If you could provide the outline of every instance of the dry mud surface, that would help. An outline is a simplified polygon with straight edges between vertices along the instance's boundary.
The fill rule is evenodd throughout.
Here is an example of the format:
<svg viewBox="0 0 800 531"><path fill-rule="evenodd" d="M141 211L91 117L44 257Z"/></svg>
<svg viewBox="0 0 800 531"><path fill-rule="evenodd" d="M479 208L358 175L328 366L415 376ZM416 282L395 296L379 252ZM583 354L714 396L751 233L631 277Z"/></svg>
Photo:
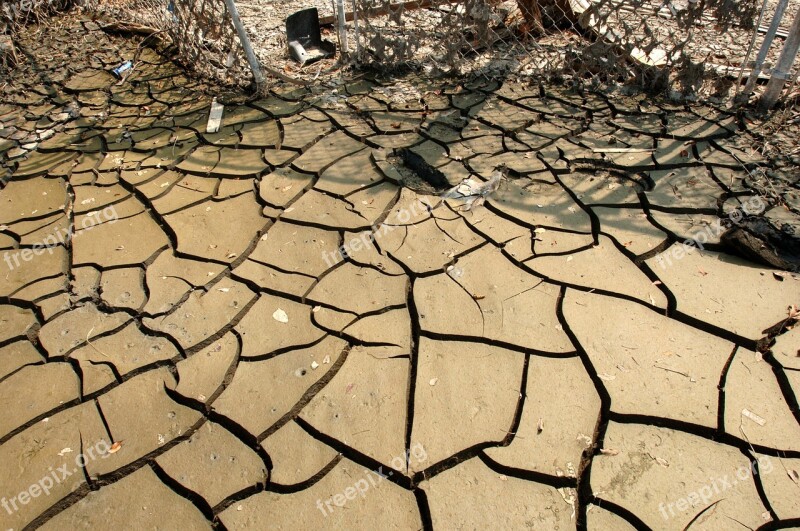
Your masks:
<svg viewBox="0 0 800 531"><path fill-rule="evenodd" d="M418 79L356 81L325 92L278 90L263 99L227 104L219 133L205 133L211 100L205 87L147 49L129 80L120 84L105 71L133 54L138 43L107 37L88 24L66 18L46 33L25 33L19 42L29 62L0 85L0 464L0 528L322 529L473 529L788 528L800 526L800 334L786 309L800 302L800 280L723 253L717 223L743 206L796 225L794 211L755 195L752 175L763 162L753 150L758 128L717 108L586 94L494 82L432 85ZM470 175L486 178L503 163L510 175L483 205L466 210L456 201L441 202L420 171L453 186ZM796 188L780 192L788 206L797 204ZM688 237L704 248L680 252Z"/></svg>

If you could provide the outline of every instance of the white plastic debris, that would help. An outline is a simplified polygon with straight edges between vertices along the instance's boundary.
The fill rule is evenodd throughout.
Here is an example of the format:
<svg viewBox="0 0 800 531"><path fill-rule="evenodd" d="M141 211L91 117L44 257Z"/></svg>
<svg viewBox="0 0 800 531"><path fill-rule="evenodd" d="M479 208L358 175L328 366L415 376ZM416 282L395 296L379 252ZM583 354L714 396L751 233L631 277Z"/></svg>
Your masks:
<svg viewBox="0 0 800 531"><path fill-rule="evenodd" d="M765 426L766 422L763 418L746 408L742 410L742 416L746 417L755 422L761 426Z"/></svg>
<svg viewBox="0 0 800 531"><path fill-rule="evenodd" d="M216 98L214 98L211 107L208 120L206 132L209 133L215 133L219 131L221 123L224 107L223 105L217 102Z"/></svg>
<svg viewBox="0 0 800 531"><path fill-rule="evenodd" d="M470 210L474 207L480 206L485 200L490 195L497 190L503 177L503 173L496 169L489 180L485 182L479 181L471 177L464 180L458 185L448 190L441 195L441 199L455 199L464 201L465 210Z"/></svg>
<svg viewBox="0 0 800 531"><path fill-rule="evenodd" d="M284 323L288 323L289 319L287 313L283 310L279 308L273 314L273 319L274 319L279 322Z"/></svg>

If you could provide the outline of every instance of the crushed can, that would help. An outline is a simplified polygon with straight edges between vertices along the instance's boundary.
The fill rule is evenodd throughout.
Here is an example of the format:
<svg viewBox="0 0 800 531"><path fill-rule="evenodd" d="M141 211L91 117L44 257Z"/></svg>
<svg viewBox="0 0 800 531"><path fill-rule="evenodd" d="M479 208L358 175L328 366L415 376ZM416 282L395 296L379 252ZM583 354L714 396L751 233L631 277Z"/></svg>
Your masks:
<svg viewBox="0 0 800 531"><path fill-rule="evenodd" d="M130 60L123 63L117 67L112 70L112 72L117 78L121 78L123 73L133 68L133 64Z"/></svg>

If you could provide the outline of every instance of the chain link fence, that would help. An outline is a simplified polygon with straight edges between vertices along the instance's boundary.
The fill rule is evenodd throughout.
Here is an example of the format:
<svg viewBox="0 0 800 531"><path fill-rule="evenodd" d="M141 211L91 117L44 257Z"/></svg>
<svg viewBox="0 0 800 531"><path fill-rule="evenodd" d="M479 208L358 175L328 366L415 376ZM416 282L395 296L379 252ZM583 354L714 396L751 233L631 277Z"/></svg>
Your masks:
<svg viewBox="0 0 800 531"><path fill-rule="evenodd" d="M395 3L388 0L355 0L355 19L351 25L352 37L357 43L355 52L358 63L386 69L401 63L417 65L430 74L445 73L460 75L512 76L539 79L554 77L579 86L633 85L650 90L671 90L673 95L725 99L734 95L737 82L748 75L753 65L753 48L758 49L776 4L770 0L762 6L753 1L704 0L522 0L512 1L467 0L456 2L417 2ZM761 78L767 77L787 35L784 28L769 48ZM800 5L796 0L786 12L793 15ZM796 80L799 72L795 66L788 79ZM757 25L761 6L766 14Z"/></svg>
<svg viewBox="0 0 800 531"><path fill-rule="evenodd" d="M168 36L180 62L198 75L223 84L246 85L252 80L244 55L225 3L221 0L86 0L82 5L83 9L111 23L136 24L155 29Z"/></svg>
<svg viewBox="0 0 800 531"><path fill-rule="evenodd" d="M310 0L302 5L286 0L238 0L243 10L254 9L258 15L244 22L248 33L256 36L255 53L269 78L306 84L323 81L340 74L344 66L376 68L388 72L411 67L431 76L443 75L527 78L533 81L553 79L578 87L605 88L619 86L669 92L672 96L728 101L737 93L752 70L773 15L782 1L786 14L760 64L758 76L766 81L789 34L788 26L800 7L799 0L345 0L337 58L312 70L298 66L289 59L282 26L286 13L312 6L327 14L338 12L331 0ZM23 12L18 6L77 4L85 11L99 18L107 29L145 33L173 44L179 60L199 75L224 84L249 85L254 78L224 0L17 0L16 8L7 0L3 1L3 23L11 19L7 14ZM337 16L325 16L327 38L337 39ZM262 31L264 9L276 9L270 32ZM788 95L797 88L798 65L788 73Z"/></svg>

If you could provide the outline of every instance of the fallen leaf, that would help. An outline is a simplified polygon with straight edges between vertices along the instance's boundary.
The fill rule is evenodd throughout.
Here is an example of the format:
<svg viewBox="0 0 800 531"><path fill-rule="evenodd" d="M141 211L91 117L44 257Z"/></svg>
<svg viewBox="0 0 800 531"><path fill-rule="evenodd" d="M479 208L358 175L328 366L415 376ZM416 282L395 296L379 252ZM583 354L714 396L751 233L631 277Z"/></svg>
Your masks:
<svg viewBox="0 0 800 531"><path fill-rule="evenodd" d="M113 454L117 452L121 449L122 445L122 441L117 441L119 442L114 442L111 446L108 451L109 454Z"/></svg>
<svg viewBox="0 0 800 531"><path fill-rule="evenodd" d="M786 273L782 272L773 271L773 274L775 278L779 281L783 281L785 276L786 276Z"/></svg>
<svg viewBox="0 0 800 531"><path fill-rule="evenodd" d="M787 473L792 480L796 483L800 483L800 474L796 471L792 469L788 469L790 470L787 470Z"/></svg>
<svg viewBox="0 0 800 531"><path fill-rule="evenodd" d="M605 448L604 448L600 450L601 455L615 456L619 454L619 451L615 449Z"/></svg>
<svg viewBox="0 0 800 531"><path fill-rule="evenodd" d="M702 268L698 267L698 274L699 272L702 276L706 276L708 273L703 270Z"/></svg>
<svg viewBox="0 0 800 531"><path fill-rule="evenodd" d="M435 386L438 382L439 379L438 378L434 378L430 380L429 383L430 386Z"/></svg>
<svg viewBox="0 0 800 531"><path fill-rule="evenodd" d="M230 288L218 288L218 291L224 293L226 293L230 291Z"/></svg>
<svg viewBox="0 0 800 531"><path fill-rule="evenodd" d="M544 426L544 419L540 417L538 421L537 428L537 433L542 433Z"/></svg>
<svg viewBox="0 0 800 531"><path fill-rule="evenodd" d="M788 314L789 318L794 319L798 319L798 316L800 316L800 312L794 303L793 305L789 306L788 310Z"/></svg>
<svg viewBox="0 0 800 531"><path fill-rule="evenodd" d="M402 125L398 122L396 122L391 124L391 127L395 129L399 129L401 126Z"/></svg>

